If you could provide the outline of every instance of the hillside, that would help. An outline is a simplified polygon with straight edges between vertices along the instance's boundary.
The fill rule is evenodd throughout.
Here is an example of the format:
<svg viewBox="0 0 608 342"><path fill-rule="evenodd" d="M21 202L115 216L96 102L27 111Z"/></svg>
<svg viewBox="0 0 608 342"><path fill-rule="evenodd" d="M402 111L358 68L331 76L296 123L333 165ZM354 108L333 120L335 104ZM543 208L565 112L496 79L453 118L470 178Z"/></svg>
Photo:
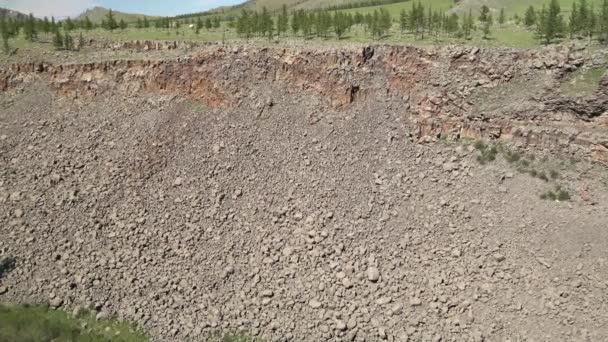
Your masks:
<svg viewBox="0 0 608 342"><path fill-rule="evenodd" d="M541 8L543 4L547 4L550 1L544 0L462 0L454 7L459 11L467 11L470 9L474 10L485 4L490 7L493 11L497 12L503 7L508 15L523 14L530 5L531 5L537 8ZM568 12L572 6L573 0L558 0L559 3L563 12ZM594 4L596 7L600 5L601 0L588 0L587 4Z"/></svg>
<svg viewBox="0 0 608 342"><path fill-rule="evenodd" d="M25 14L20 12L5 8L0 8L0 18L7 17L23 17L27 15Z"/></svg>
<svg viewBox="0 0 608 342"><path fill-rule="evenodd" d="M85 19L83 18L88 17L92 22L97 23L101 23L102 20L105 19L109 9L102 7L95 7L85 11L76 18L78 20ZM126 22L134 22L138 19L144 17L145 15L141 14L127 13L117 11L113 11L114 16L117 21L123 20ZM158 18L151 16L147 16L145 17L152 18Z"/></svg>
<svg viewBox="0 0 608 342"><path fill-rule="evenodd" d="M490 7L496 15L503 7L509 16L516 14L522 15L530 5L539 8L544 4L548 3L548 0L462 0L458 1L454 0L422 0L423 5L433 8L444 8L445 10L452 9L459 13L464 13L471 9L475 12L484 4ZM241 4L230 7L222 7L221 12L225 13L231 10L239 9L243 7L255 10L261 10L264 6L270 10L276 10L280 8L285 4L289 9L310 9L323 8L335 5L341 5L350 3L355 4L367 1L365 0L250 0ZM409 10L410 6L417 0L411 0L397 3L375 6L362 7L357 9L359 12L366 13L381 8L387 8L395 17L403 9ZM563 13L568 13L572 5L573 0L559 0ZM588 0L588 4L594 4L597 8L600 4L602 0Z"/></svg>
<svg viewBox="0 0 608 342"><path fill-rule="evenodd" d="M242 6L253 9L262 9L264 6L270 10L275 10L281 8L285 4L288 8L311 9L323 8L336 5L341 5L351 3L355 4L356 3L364 2L366 0L250 0L242 4L236 6L241 7Z"/></svg>

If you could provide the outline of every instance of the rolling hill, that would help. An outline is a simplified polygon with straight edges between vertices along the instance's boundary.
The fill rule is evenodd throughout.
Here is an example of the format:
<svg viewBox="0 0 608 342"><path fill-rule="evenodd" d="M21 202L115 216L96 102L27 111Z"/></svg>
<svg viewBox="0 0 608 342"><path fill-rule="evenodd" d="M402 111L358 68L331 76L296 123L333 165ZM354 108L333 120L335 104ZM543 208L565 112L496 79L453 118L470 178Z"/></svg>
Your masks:
<svg viewBox="0 0 608 342"><path fill-rule="evenodd" d="M18 17L23 17L28 16L25 14L20 12L5 8L0 8L0 18L13 17L11 18Z"/></svg>
<svg viewBox="0 0 608 342"><path fill-rule="evenodd" d="M95 7L85 11L76 18L77 20L81 20L87 17L94 23L101 23L101 21L105 19L109 11L109 9L102 7ZM143 19L144 16L150 19L154 19L159 17L150 16L146 16L142 14L126 13L117 11L113 11L114 16L117 21L123 20L128 23L137 21L137 19Z"/></svg>
<svg viewBox="0 0 608 342"><path fill-rule="evenodd" d="M548 4L549 0L420 0L425 7L450 9L458 13L463 13L468 12L470 8L475 12L484 4L488 6L496 14L504 7L506 14L510 16L516 14L523 15L526 9L531 5L538 9L544 4ZM363 2L366 0L248 0L241 4L230 7L223 7L220 12L224 13L242 8L247 8L253 10L260 10L265 7L272 11L280 8L285 4L290 9L311 9L324 8L335 5L354 4ZM398 3L375 6L361 7L356 10L365 13L380 8L387 8L395 17L403 9L409 9L413 3L419 0L410 0ZM563 14L567 14L571 8L573 0L559 0ZM594 4L597 9L602 0L587 0L588 4Z"/></svg>

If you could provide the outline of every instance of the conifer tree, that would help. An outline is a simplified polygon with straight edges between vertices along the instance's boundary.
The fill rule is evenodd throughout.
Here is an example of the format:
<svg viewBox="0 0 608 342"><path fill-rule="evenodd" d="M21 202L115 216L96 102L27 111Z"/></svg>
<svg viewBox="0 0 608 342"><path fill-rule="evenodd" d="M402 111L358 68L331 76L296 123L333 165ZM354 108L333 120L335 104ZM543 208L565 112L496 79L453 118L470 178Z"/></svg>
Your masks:
<svg viewBox="0 0 608 342"><path fill-rule="evenodd" d="M75 25L73 21L72 21L70 17L68 17L65 22L64 29L67 31L71 31L75 29Z"/></svg>
<svg viewBox="0 0 608 342"><path fill-rule="evenodd" d="M587 24L585 28L585 32L584 32L589 39L590 40L592 39L594 34L596 33L597 23L598 21L597 16L595 12L595 8L594 4L591 4L590 9L588 15L588 19Z"/></svg>
<svg viewBox="0 0 608 342"><path fill-rule="evenodd" d="M491 31L490 29L493 23L493 19L491 14L488 14L482 24L483 26L483 37L484 39L488 39L489 34L490 36Z"/></svg>
<svg viewBox="0 0 608 342"><path fill-rule="evenodd" d="M106 15L105 25L107 30L112 31L118 28L119 27L114 17L112 9L109 9L108 13Z"/></svg>
<svg viewBox="0 0 608 342"><path fill-rule="evenodd" d="M60 32L58 28L55 29L55 34L53 40L53 44L56 49L62 49L64 44L64 39Z"/></svg>
<svg viewBox="0 0 608 342"><path fill-rule="evenodd" d="M463 20L462 27L462 34L465 39L469 39L471 36L472 31L475 29L473 16L472 14L472 10L470 10Z"/></svg>
<svg viewBox="0 0 608 342"><path fill-rule="evenodd" d="M525 26L530 27L536 24L537 24L537 20L538 20L536 12L533 6L529 6L525 14L524 18L524 22Z"/></svg>
<svg viewBox="0 0 608 342"><path fill-rule="evenodd" d="M42 31L46 33L52 32L51 31L51 25L49 21L48 17L45 16L43 20L42 27Z"/></svg>
<svg viewBox="0 0 608 342"><path fill-rule="evenodd" d="M4 17L3 17L1 18L0 19L0 33L2 37L3 47L3 51L7 54L11 53L10 52L9 39L10 36L7 22L6 22Z"/></svg>
<svg viewBox="0 0 608 342"><path fill-rule="evenodd" d="M278 36L279 36L286 33L288 28L289 22L289 17L287 9L287 5L283 4L281 12L279 15L277 22L277 32Z"/></svg>
<svg viewBox="0 0 608 342"><path fill-rule="evenodd" d="M568 23L568 30L571 40L579 31L580 24L579 20L579 16L578 13L579 13L576 1L572 2L572 7Z"/></svg>
<svg viewBox="0 0 608 342"><path fill-rule="evenodd" d="M501 8L498 20L498 23L501 25L505 24L506 20L505 9L503 8Z"/></svg>
<svg viewBox="0 0 608 342"><path fill-rule="evenodd" d="M599 23L598 24L599 27L600 41L605 44L608 44L608 0L603 0L600 11L599 20L598 18Z"/></svg>
<svg viewBox="0 0 608 342"><path fill-rule="evenodd" d="M220 28L221 24L220 18L216 16L216 17L213 18L212 23L213 28L216 29Z"/></svg>
<svg viewBox="0 0 608 342"><path fill-rule="evenodd" d="M64 35L64 39L63 48L66 50L73 50L73 39L69 33L69 32L66 31Z"/></svg>
<svg viewBox="0 0 608 342"><path fill-rule="evenodd" d="M30 13L26 20L25 19L24 28L24 34L26 39L30 41L34 41L34 40L37 36L35 20L34 16Z"/></svg>
<svg viewBox="0 0 608 342"><path fill-rule="evenodd" d="M548 44L556 38L563 30L563 20L561 16L561 10L559 4L557 0L551 0L549 6L546 11L544 23L541 30L542 35L544 38L545 44ZM582 17L581 10L579 7L579 19Z"/></svg>
<svg viewBox="0 0 608 342"><path fill-rule="evenodd" d="M119 26L121 30L125 30L128 26L126 22L122 19L121 19L119 23Z"/></svg>
<svg viewBox="0 0 608 342"><path fill-rule="evenodd" d="M199 34L201 29L202 29L203 25L203 23L200 17L198 17L195 26L195 31L197 35Z"/></svg>
<svg viewBox="0 0 608 342"><path fill-rule="evenodd" d="M78 50L83 49L83 48L85 44L85 40L83 36L82 32L79 33L78 42Z"/></svg>
<svg viewBox="0 0 608 342"><path fill-rule="evenodd" d="M408 15L405 9L402 9L402 10L400 13L399 25L401 33L402 35L408 26L408 22L407 21Z"/></svg>
<svg viewBox="0 0 608 342"><path fill-rule="evenodd" d="M143 28L149 28L150 25L148 20L146 16L144 16L143 19Z"/></svg>
<svg viewBox="0 0 608 342"><path fill-rule="evenodd" d="M88 16L85 16L85 18L82 25L85 30L88 31L92 30L94 25L93 24L90 20Z"/></svg>
<svg viewBox="0 0 608 342"><path fill-rule="evenodd" d="M291 25L291 29L294 36L297 36L299 31L300 31L300 23L301 21L299 11L294 11L292 14Z"/></svg>

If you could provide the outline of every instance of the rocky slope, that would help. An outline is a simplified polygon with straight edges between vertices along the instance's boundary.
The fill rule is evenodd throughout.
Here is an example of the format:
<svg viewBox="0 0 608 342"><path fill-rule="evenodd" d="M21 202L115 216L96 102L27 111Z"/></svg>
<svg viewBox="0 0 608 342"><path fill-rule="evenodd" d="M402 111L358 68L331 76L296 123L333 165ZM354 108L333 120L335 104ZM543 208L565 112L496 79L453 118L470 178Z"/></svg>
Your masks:
<svg viewBox="0 0 608 342"><path fill-rule="evenodd" d="M608 339L607 297L608 193L605 165L605 113L597 113L606 94L606 81L593 97L577 100L584 112L572 107L573 100L549 91L560 76L588 62L572 51L539 52L450 48L381 47L358 50L286 50L208 47L193 57L164 61L123 61L67 65L41 63L14 65L1 70L0 165L0 258L15 258L15 268L0 278L0 300L45 302L69 310L83 306L136 321L158 341L203 341L216 331L240 331L270 341L524 341L595 341ZM501 141L524 154L530 163L559 171L553 182L520 173L500 155L496 162L480 165L475 148L463 138ZM571 191L572 201L542 201L538 195L558 183Z"/></svg>

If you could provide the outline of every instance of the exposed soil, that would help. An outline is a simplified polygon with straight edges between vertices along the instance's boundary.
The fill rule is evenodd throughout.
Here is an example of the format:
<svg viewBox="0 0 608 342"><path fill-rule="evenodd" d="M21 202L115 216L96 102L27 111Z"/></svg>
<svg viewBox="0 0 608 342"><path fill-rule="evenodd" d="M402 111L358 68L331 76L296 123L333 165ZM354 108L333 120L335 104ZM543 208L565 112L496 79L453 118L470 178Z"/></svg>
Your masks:
<svg viewBox="0 0 608 342"><path fill-rule="evenodd" d="M36 62L0 67L0 258L14 258L14 269L0 275L0 301L46 303L69 310L83 306L94 307L102 316L115 314L138 323L157 341L201 341L217 331L240 331L270 341L597 341L608 340L608 119L608 82L606 78L590 98L570 98L555 91L564 75L591 62L584 54L563 49L551 52L449 48L378 47L337 50L292 50L210 46L187 58L155 61L139 60L75 64ZM501 145L496 160L480 164L473 139ZM556 174L545 181L521 171L522 162L506 161L508 153L517 153L539 171ZM541 200L540 195L558 185L569 192L571 200Z"/></svg>

